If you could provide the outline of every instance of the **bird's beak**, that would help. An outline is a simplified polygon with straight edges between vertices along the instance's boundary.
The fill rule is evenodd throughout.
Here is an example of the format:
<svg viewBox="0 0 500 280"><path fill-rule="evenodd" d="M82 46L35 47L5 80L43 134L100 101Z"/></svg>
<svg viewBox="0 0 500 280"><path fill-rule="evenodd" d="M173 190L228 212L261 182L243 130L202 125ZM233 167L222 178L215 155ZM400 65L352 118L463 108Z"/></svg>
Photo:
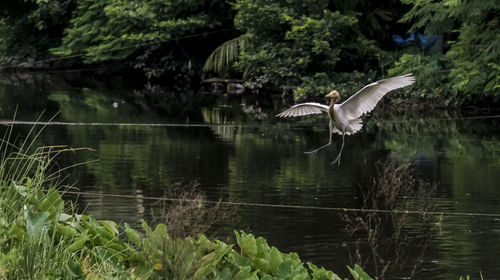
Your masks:
<svg viewBox="0 0 500 280"><path fill-rule="evenodd" d="M332 91L326 95L325 94L325 98L331 98L335 100L335 102L336 102L340 101L340 97L339 93L335 90Z"/></svg>
<svg viewBox="0 0 500 280"><path fill-rule="evenodd" d="M326 95L325 94L325 98L334 98L335 96L335 91L332 91Z"/></svg>

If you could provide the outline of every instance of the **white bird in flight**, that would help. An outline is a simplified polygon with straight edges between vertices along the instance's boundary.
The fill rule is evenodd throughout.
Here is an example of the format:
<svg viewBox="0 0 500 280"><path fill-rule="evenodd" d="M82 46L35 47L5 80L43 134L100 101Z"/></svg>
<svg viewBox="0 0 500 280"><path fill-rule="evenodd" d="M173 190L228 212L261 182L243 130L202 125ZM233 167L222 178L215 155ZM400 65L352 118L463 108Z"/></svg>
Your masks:
<svg viewBox="0 0 500 280"><path fill-rule="evenodd" d="M278 117L295 117L314 114L328 113L329 119L329 128L330 136L329 141L326 145L309 152L304 152L307 154L313 154L322 149L332 144L332 136L334 132L342 135L342 143L340 151L336 158L332 163L340 162L341 155L344 145L344 136L354 134L362 128L362 121L361 116L373 110L384 95L393 90L411 85L416 81L412 74L406 74L404 75L385 79L369 84L364 87L341 104L335 104L341 99L339 94L335 89L329 93L324 97L331 100L329 106L314 102L310 102L297 104L275 116Z"/></svg>

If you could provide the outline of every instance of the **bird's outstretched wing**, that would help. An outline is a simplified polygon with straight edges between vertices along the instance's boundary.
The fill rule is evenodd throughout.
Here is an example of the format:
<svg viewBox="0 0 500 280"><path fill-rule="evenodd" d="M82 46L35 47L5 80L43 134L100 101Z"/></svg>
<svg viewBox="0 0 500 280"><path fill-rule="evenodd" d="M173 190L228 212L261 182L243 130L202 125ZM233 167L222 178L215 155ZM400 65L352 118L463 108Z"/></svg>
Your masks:
<svg viewBox="0 0 500 280"><path fill-rule="evenodd" d="M313 114L317 114L326 113L328 112L328 107L329 106L318 103L312 102L307 102L309 103L305 103L297 104L282 112L275 116L278 117L295 117Z"/></svg>
<svg viewBox="0 0 500 280"><path fill-rule="evenodd" d="M403 75L382 80L369 84L364 87L341 104L340 107L349 119L356 119L360 117L364 114L373 110L378 102L379 102L384 95L393 90L411 85L416 81L412 73Z"/></svg>

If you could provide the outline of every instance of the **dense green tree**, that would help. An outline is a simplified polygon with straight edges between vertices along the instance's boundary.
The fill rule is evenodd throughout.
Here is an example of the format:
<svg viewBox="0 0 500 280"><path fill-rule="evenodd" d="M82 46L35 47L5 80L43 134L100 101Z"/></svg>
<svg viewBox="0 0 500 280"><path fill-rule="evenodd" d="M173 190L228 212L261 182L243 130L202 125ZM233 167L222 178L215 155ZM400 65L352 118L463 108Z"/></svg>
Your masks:
<svg viewBox="0 0 500 280"><path fill-rule="evenodd" d="M499 35L500 31L499 15L500 11L500 2L493 0L477 1L455 0L443 0L439 1L425 0L402 0L402 2L413 5L411 9L400 21L412 23L414 30L422 30L428 34L444 34L445 38L449 38L447 52L443 55L430 55L420 50L413 49L405 52L396 63L394 68L389 71L390 74L396 74L410 70L417 74L417 85L422 93L428 93L433 97L446 99L455 102L469 102L474 99L484 100L485 96L500 97L500 39Z"/></svg>
<svg viewBox="0 0 500 280"><path fill-rule="evenodd" d="M341 90L350 90L359 86L366 77L374 77L375 73L371 69L373 65L377 65L376 54L381 52L374 42L367 39L360 31L357 17L353 14L344 14L337 10L332 10L328 1L311 0L307 1L261 1L237 0L234 5L237 12L235 19L235 25L243 34L241 39L246 41L234 66L243 73L250 85L257 86L273 86L282 90L293 89L295 97L299 99L307 96L323 94L334 86Z"/></svg>
<svg viewBox="0 0 500 280"><path fill-rule="evenodd" d="M231 20L229 5L225 1L171 0L167 1L161 0L102 0L98 1L90 0L79 1L75 16L71 21L71 26L66 30L61 46L52 50L57 55L82 55L87 63L100 62L114 60L126 60L132 63L131 66L144 70L149 77L159 75L165 70L179 70L179 64L173 63L182 59L182 67L191 68L192 59L196 59L196 55L205 51L199 47L200 38L204 39L203 32L212 31ZM194 36L198 34L197 41L186 42L177 39Z"/></svg>
<svg viewBox="0 0 500 280"><path fill-rule="evenodd" d="M49 55L48 49L58 45L64 29L67 25L76 1L72 0L10 0L8 1L0 1L0 62L4 63L17 63L45 58Z"/></svg>

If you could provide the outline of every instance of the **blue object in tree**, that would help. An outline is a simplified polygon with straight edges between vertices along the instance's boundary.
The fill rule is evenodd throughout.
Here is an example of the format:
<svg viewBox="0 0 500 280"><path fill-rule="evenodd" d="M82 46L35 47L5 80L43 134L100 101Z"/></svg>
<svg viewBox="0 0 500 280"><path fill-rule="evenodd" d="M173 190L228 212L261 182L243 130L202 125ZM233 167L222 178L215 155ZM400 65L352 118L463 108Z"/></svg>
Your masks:
<svg viewBox="0 0 500 280"><path fill-rule="evenodd" d="M423 50L432 50L430 49L442 51L441 50L442 42L442 35L425 35L417 33L418 41L418 42L420 46Z"/></svg>
<svg viewBox="0 0 500 280"><path fill-rule="evenodd" d="M393 35L392 37L397 46L401 47L405 47L411 45L415 43L415 32L410 32L410 36L408 38L404 39L399 35Z"/></svg>
<svg viewBox="0 0 500 280"><path fill-rule="evenodd" d="M410 31L410 36L404 39L399 35L393 35L392 37L393 41L397 47L402 48L410 46L415 45L426 51L430 51L435 52L437 51L442 52L442 42L443 40L442 35L424 35L416 32Z"/></svg>

